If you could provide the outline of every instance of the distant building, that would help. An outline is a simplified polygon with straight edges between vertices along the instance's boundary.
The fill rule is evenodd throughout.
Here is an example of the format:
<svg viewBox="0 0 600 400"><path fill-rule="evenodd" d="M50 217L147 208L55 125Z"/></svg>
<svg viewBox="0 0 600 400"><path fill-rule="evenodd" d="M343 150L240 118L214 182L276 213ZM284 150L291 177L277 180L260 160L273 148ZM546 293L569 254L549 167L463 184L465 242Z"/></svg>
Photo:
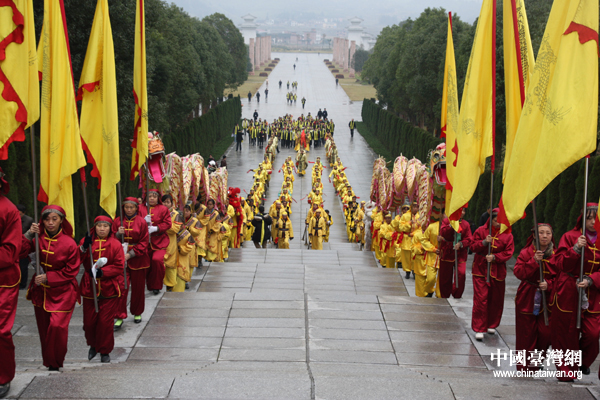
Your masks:
<svg viewBox="0 0 600 400"><path fill-rule="evenodd" d="M239 28L244 38L244 43L248 46L250 39L255 39L257 35L257 29L258 25L254 21L258 18L250 14L247 14L241 17L245 21L239 27Z"/></svg>

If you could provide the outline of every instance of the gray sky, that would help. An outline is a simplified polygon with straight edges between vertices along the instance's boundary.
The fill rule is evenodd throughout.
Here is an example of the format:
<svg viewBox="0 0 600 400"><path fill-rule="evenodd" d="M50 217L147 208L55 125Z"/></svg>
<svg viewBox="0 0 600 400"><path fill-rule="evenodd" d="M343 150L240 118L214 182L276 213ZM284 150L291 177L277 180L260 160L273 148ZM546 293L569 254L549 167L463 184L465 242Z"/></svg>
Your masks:
<svg viewBox="0 0 600 400"><path fill-rule="evenodd" d="M471 23L477 18L481 7L482 0L356 0L224 0L218 1L210 0L167 0L172 2L187 11L190 15L202 18L207 15L217 12L223 13L238 26L242 21L241 17L249 12L260 19L298 18L303 15L319 18L342 18L346 19L357 16L364 20L363 24L376 34L381 27L397 23L410 17L414 19L427 7L442 7L457 14L462 20Z"/></svg>

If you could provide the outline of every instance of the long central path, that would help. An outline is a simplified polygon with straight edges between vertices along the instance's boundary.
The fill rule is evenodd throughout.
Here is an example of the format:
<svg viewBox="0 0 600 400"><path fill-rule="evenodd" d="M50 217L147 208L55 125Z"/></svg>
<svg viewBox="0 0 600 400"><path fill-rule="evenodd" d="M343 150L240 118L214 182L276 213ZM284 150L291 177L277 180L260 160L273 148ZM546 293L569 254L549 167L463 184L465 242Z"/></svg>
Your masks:
<svg viewBox="0 0 600 400"><path fill-rule="evenodd" d="M248 242L243 249L232 249L227 263L211 263L196 271L189 292L149 296L143 324L135 325L128 319L117 336L112 365L86 362L87 349L82 339L80 309L73 315L67 364L61 374L41 371L34 326L28 302L21 302L15 330L19 371L14 384L21 398L177 398L228 399L373 399L538 398L542 399L591 398L597 387L585 384L579 387L541 380L494 378L490 370L496 369L489 356L493 348L509 349L500 337L475 345L468 325L469 299L462 302L413 297L414 288L395 270L379 268L370 252L360 252L356 245L347 242L341 206L327 178L330 169L324 169L324 203L334 219L329 240L322 251L307 250L301 240L308 203L300 200L310 191L310 173L294 182L292 217L295 238L289 250L256 249ZM243 116L250 118L255 109L267 122L288 113L296 117L325 108L336 124L335 139L350 182L360 199L368 200L374 154L359 134L351 139L347 125L351 117L360 120L361 103L351 103L322 61L330 55L302 54L274 54L282 60L269 77L269 98L265 102L263 84L260 102L243 100ZM244 142L242 151L228 150L229 186L249 190L253 175L245 173L262 161L263 151ZM293 151L283 148L277 156L266 203L272 204L284 179L277 169ZM287 81L298 81L298 103L289 106L285 99ZM323 147L309 152L310 162L319 156L327 166ZM302 110L300 98L307 97L307 108Z"/></svg>

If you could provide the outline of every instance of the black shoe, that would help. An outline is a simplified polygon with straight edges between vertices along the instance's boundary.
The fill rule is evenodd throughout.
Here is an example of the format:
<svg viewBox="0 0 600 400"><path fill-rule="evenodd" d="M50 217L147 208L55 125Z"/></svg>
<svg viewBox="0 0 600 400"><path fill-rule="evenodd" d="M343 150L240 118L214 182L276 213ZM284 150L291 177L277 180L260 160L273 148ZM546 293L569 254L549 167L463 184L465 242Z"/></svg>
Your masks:
<svg viewBox="0 0 600 400"><path fill-rule="evenodd" d="M433 296L433 291L432 293L428 293L425 297L427 297L432 298Z"/></svg>
<svg viewBox="0 0 600 400"><path fill-rule="evenodd" d="M94 347L90 347L88 353L88 360L92 360L97 354L97 352L95 348Z"/></svg>
<svg viewBox="0 0 600 400"><path fill-rule="evenodd" d="M185 285L185 289L188 290L190 289L189 285L190 284L186 282Z"/></svg>
<svg viewBox="0 0 600 400"><path fill-rule="evenodd" d="M57 372L59 371L59 367L48 367L48 370L52 372L52 371Z"/></svg>
<svg viewBox="0 0 600 400"><path fill-rule="evenodd" d="M10 389L10 382L7 383L2 385L0 385L0 398L5 398L7 395Z"/></svg>
<svg viewBox="0 0 600 400"><path fill-rule="evenodd" d="M405 279L410 279L410 272L406 272Z"/></svg>
<svg viewBox="0 0 600 400"><path fill-rule="evenodd" d="M101 363L110 363L111 359L110 361L110 355L108 354L102 354L101 357Z"/></svg>
<svg viewBox="0 0 600 400"><path fill-rule="evenodd" d="M412 278L415 279L415 274L416 273L412 272Z"/></svg>
<svg viewBox="0 0 600 400"><path fill-rule="evenodd" d="M154 295L158 295L160 292L160 290L155 290L157 289L153 290L152 291Z"/></svg>
<svg viewBox="0 0 600 400"><path fill-rule="evenodd" d="M581 371L583 375L589 375L590 373L590 368L586 366L582 366L584 365L580 366L580 371Z"/></svg>

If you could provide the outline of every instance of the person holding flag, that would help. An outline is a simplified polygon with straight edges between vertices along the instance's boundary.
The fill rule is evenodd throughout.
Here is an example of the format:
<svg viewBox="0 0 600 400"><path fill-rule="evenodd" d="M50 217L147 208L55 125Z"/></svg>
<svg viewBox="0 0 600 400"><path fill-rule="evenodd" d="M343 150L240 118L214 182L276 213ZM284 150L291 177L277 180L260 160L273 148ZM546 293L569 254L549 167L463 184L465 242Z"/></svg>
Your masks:
<svg viewBox="0 0 600 400"><path fill-rule="evenodd" d="M110 363L110 354L114 348L114 317L119 307L120 299L124 290L124 276L123 272L125 260L122 243L115 238L112 230L113 220L106 216L97 216L94 221L94 225L90 233L83 238L80 243L80 250L85 271L80 283L80 292L83 299L83 327L87 344L90 348L88 352L88 360L92 360L97 354L101 353L101 363ZM97 298L98 311L96 311L94 301L94 294ZM91 245L92 263L88 249ZM94 292L92 285L97 286Z"/></svg>
<svg viewBox="0 0 600 400"><path fill-rule="evenodd" d="M442 298L448 298L451 296L455 298L461 298L465 288L466 264L468 254L468 250L471 243L472 237L470 225L464 218L466 211L466 207L464 207L459 222L458 232L454 230L448 218L444 215L441 223L439 240L440 244L440 253L438 277L439 277L439 290Z"/></svg>
<svg viewBox="0 0 600 400"><path fill-rule="evenodd" d="M127 247L125 251L125 260L127 267L127 284L124 289L116 314L115 329L119 329L122 325L125 318L127 318L127 300L129 287L131 287L131 294L130 311L134 316L134 322L139 324L142 320L142 314L145 308L145 291L146 279L150 266L150 259L148 254L149 240L147 224L144 219L140 216L138 211L139 205L136 198L132 197L126 197L122 204L124 219L121 223L121 217L117 217L113 222L112 227L113 232Z"/></svg>
<svg viewBox="0 0 600 400"><path fill-rule="evenodd" d="M77 300L79 296L76 278L81 264L80 251L72 237L73 229L62 206L48 205L42 209L40 223L33 223L29 230L23 236L21 256L25 256L35 251L35 244L33 240L36 232L39 236L38 247L39 245L41 273L35 273L30 283L26 297L34 306L35 315L42 349L43 365L51 371L58 371L63 365L67 349L69 323Z"/></svg>
<svg viewBox="0 0 600 400"><path fill-rule="evenodd" d="M19 286L21 276L18 262L21 249L22 238L20 233L21 221L18 210L6 196L10 188L3 172L0 167L0 298L0 357L3 361L0 365L0 398L6 397L10 389L10 384L15 375L15 350L11 332L13 327L17 309Z"/></svg>
<svg viewBox="0 0 600 400"><path fill-rule="evenodd" d="M476 340L483 340L485 331L489 334L495 334L501 320L504 306L506 269L506 263L514 254L514 245L512 233L508 232L500 232L500 225L497 220L498 208L492 210L491 221L492 228L490 236L490 219L486 224L475 231L470 247L475 255L472 267L473 283L473 295L472 328L475 332ZM486 279L488 272L489 267L489 283Z"/></svg>

